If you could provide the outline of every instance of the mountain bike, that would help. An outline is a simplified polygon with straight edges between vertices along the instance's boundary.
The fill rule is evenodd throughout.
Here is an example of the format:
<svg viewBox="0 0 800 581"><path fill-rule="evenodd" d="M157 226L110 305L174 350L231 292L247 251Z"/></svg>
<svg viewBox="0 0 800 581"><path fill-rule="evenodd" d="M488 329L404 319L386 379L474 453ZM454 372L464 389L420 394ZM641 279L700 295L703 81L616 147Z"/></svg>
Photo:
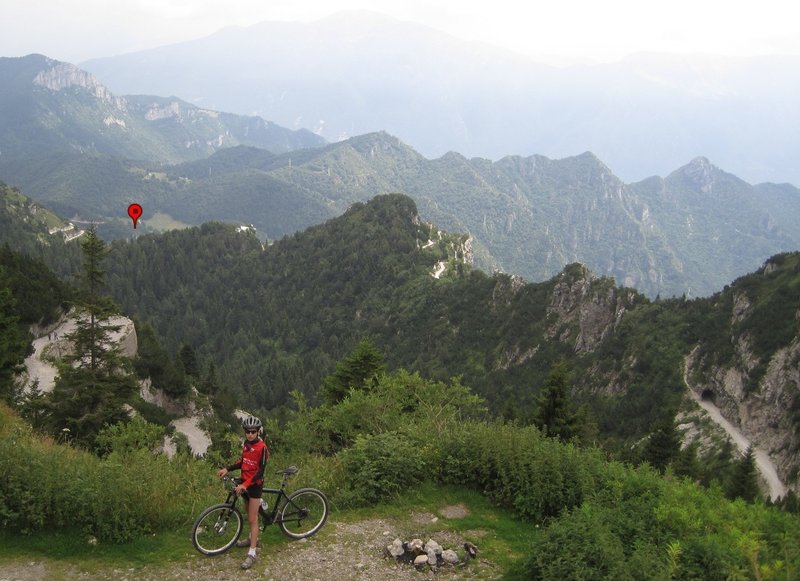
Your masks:
<svg viewBox="0 0 800 581"><path fill-rule="evenodd" d="M327 519L329 509L327 497L319 490L312 488L302 488L287 494L285 490L290 476L296 474L299 470L295 465L275 472L282 475L282 482L280 488L263 488L262 503L259 509L259 518L263 532L268 525L277 524L283 533L292 538L299 539L311 536L321 528ZM244 518L237 505L239 497L234 490L242 479L225 476L223 480L228 491L226 502L208 507L199 515L192 528L192 541L195 548L201 553L207 555L219 555L231 548L238 540L243 529ZM265 510L265 502L269 494L273 500L271 512L268 503Z"/></svg>

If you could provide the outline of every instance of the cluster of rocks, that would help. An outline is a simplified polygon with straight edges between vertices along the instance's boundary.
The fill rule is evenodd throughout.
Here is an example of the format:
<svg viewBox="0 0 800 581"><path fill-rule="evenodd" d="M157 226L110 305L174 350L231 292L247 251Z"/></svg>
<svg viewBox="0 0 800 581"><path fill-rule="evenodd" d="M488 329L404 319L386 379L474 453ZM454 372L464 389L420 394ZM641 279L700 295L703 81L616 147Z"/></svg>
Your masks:
<svg viewBox="0 0 800 581"><path fill-rule="evenodd" d="M386 546L386 555L402 562L406 562L418 568L428 567L433 568L444 566L454 566L463 562L454 549L444 549L439 543L432 539L425 542L417 538L406 542L397 537L392 543ZM474 544L467 542L464 545L466 559L474 558L477 554L477 548Z"/></svg>

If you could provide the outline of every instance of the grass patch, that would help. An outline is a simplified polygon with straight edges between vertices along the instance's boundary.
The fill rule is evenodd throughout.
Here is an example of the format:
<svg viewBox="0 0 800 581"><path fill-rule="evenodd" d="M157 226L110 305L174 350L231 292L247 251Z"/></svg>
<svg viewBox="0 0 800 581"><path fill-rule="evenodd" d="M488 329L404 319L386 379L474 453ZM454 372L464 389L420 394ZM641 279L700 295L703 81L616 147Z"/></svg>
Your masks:
<svg viewBox="0 0 800 581"><path fill-rule="evenodd" d="M341 542L342 531L337 531L336 523L355 524L379 518L406 540L416 537L442 539L445 546L451 539L462 538L478 546L482 567L487 561L495 571L508 572L525 553L538 529L513 517L510 512L494 506L477 492L463 488L424 483L391 501L375 507L341 510L332 509L327 523L313 539L322 544ZM124 544L103 543L91 544L89 536L81 531L19 535L4 532L0 533L0 544L4 549L0 557L0 572L5 572L8 566L21 566L30 561L44 561L48 578L67 579L80 571L101 576L116 568L129 574L139 571L151 572L155 569L210 559L200 555L194 550L190 538L191 524L178 529L141 537ZM291 550L290 545L296 542L282 534L278 526L272 525L262 535L262 544L278 560L282 551ZM442 517L442 508L456 506L464 507L466 515L455 518ZM393 539L378 533L372 541L377 546L390 543ZM234 550L229 553L229 559L238 559L241 555ZM459 545L451 547L463 555L463 548ZM213 563L224 563L220 558Z"/></svg>
<svg viewBox="0 0 800 581"><path fill-rule="evenodd" d="M538 526L518 519L512 512L496 506L478 492L466 488L425 482L415 487L391 501L374 507L344 510L333 514L330 518L350 523L373 518L393 521L403 535L410 538L417 537L422 539L457 536L474 543L479 549L479 557L495 564L503 571L510 571L514 563L520 560L527 552L535 536L539 534ZM462 505L466 510L466 515L450 518L443 516L443 508ZM387 545L394 539L388 538Z"/></svg>
<svg viewBox="0 0 800 581"><path fill-rule="evenodd" d="M187 530L168 531L141 537L124 544L95 542L92 537L80 531L21 535L4 532L0 533L0 545L4 546L0 559L0 565L21 559L41 558L57 561L66 561L83 569L101 566L116 565L130 567L164 564L180 561L195 552Z"/></svg>
<svg viewBox="0 0 800 581"><path fill-rule="evenodd" d="M151 216L148 216L146 220L147 226L155 230L161 231L185 229L191 227L191 224L185 223L175 219L166 213L161 212L157 212Z"/></svg>

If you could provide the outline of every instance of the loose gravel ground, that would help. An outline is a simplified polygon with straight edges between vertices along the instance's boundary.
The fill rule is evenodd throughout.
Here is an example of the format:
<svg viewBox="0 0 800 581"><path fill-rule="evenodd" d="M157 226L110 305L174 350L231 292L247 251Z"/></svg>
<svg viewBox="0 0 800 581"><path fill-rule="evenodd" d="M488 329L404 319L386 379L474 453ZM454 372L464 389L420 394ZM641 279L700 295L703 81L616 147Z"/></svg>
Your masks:
<svg viewBox="0 0 800 581"><path fill-rule="evenodd" d="M320 533L308 539L271 546L266 542L253 569L243 571L238 567L246 555L246 549L233 549L223 556L207 557L193 552L186 560L166 565L129 567L92 565L87 571L65 561L34 559L24 559L0 564L0 581L111 579L118 581L143 581L169 579L190 579L194 581L258 579L281 581L330 581L349 580L370 581L417 581L434 577L451 581L466 579L493 580L501 577L499 568L482 557L454 566L441 566L435 573L426 567L418 571L410 564L385 557L384 548L396 538L409 539L416 536L425 541L432 537L446 548L453 548L463 558L463 542L468 541L480 546L484 531L479 530L456 533L441 525L438 516L427 513L412 513L405 519L372 518L353 522L328 522ZM462 504L440 509L439 515L449 518L458 518L468 513Z"/></svg>

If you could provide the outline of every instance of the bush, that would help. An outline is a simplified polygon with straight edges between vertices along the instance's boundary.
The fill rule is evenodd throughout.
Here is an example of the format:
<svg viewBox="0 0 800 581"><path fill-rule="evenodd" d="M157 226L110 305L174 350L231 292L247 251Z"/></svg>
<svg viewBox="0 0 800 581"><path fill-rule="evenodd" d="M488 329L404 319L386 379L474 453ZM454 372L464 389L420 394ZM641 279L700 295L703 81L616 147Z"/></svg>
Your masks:
<svg viewBox="0 0 800 581"><path fill-rule="evenodd" d="M455 427L441 440L441 456L439 478L444 483L465 484L478 488L499 504L513 509L524 518L539 522L559 515L563 510L575 507L606 478L608 467L599 452L576 448L542 436L537 428L491 423L467 422Z"/></svg>
<svg viewBox="0 0 800 581"><path fill-rule="evenodd" d="M748 578L776 579L793 578L800 567L800 527L796 518L761 505L727 501L719 489L703 489L689 482L663 479L650 468L621 469L605 486L574 511L562 515L537 537L524 567L525 578L662 579L715 579Z"/></svg>
<svg viewBox="0 0 800 581"><path fill-rule="evenodd" d="M28 534L40 531L67 530L93 536L102 541L125 542L143 534L190 524L200 509L218 498L221 490L216 482L214 470L206 463L181 454L170 461L165 455L155 455L148 450L116 451L101 459L89 453L36 434L5 407L0 407L0 483L0 526L7 530Z"/></svg>
<svg viewBox="0 0 800 581"><path fill-rule="evenodd" d="M345 484L339 498L343 505L362 506L374 504L400 494L404 490L422 481L429 472L422 447L403 434L396 432L386 432L378 435L359 436L352 447L342 451L339 455L345 476Z"/></svg>

